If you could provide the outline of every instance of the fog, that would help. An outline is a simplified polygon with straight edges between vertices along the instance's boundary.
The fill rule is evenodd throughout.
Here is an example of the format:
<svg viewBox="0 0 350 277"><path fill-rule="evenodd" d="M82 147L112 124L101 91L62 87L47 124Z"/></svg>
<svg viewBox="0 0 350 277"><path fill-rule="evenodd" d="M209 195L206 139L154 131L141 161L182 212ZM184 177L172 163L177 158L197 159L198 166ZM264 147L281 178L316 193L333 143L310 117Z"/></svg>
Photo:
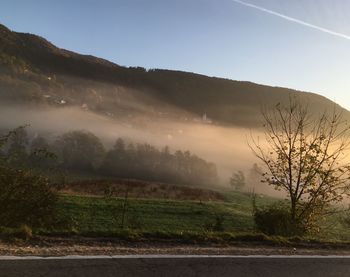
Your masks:
<svg viewBox="0 0 350 277"><path fill-rule="evenodd" d="M220 185L229 188L229 178L234 170L248 171L254 163L258 162L247 145L247 140L252 130L241 128L219 126L212 123L190 120L184 121L162 118L147 118L140 116L141 124L134 124L139 120L134 117L132 123L128 123L126 118L109 117L84 110L79 107L45 108L23 108L23 106L7 106L0 107L0 124L2 128L10 129L26 124L30 125L28 131L35 134L40 134L52 139L64 132L75 130L87 130L99 137L108 148L119 137L135 142L146 142L159 147L169 146L171 150L188 150L201 157L216 164L220 178ZM273 194L273 188L267 188L261 184L254 184L256 192ZM252 132L257 134L257 130Z"/></svg>

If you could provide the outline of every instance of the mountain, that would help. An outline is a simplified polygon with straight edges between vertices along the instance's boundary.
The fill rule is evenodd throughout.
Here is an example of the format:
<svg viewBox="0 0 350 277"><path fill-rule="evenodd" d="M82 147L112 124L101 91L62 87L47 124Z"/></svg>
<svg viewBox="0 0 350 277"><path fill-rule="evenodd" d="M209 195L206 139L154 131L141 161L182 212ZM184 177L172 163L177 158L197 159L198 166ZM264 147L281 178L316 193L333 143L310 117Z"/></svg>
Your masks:
<svg viewBox="0 0 350 277"><path fill-rule="evenodd" d="M262 106L270 106L288 101L290 94L298 94L303 102L308 102L312 111L321 111L334 108L334 103L326 98L313 93L309 93L283 88L266 86L252 83L205 76L198 74L178 71L155 69L149 70L139 67L124 67L102 59L86 55L82 55L56 47L45 39L32 34L14 32L0 24L0 101L24 105L61 106L76 106L114 117L132 117L140 114L152 117L169 117L185 120L200 118L204 115L218 124L255 127L259 125L260 111ZM350 113L344 109L344 116L350 119Z"/></svg>

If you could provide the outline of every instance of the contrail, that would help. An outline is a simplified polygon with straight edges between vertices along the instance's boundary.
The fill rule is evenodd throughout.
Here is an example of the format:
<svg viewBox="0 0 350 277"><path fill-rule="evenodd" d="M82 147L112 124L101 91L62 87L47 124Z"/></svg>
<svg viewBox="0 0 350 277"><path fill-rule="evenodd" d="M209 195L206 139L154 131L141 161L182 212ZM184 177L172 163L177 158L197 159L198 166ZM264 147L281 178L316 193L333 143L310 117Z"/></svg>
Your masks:
<svg viewBox="0 0 350 277"><path fill-rule="evenodd" d="M232 1L248 7L253 8L272 15L282 18L288 21L296 23L310 28L318 30L331 35L350 40L350 36L342 33L337 32L306 22L286 15L267 9L263 7L239 0L230 0Z"/></svg>

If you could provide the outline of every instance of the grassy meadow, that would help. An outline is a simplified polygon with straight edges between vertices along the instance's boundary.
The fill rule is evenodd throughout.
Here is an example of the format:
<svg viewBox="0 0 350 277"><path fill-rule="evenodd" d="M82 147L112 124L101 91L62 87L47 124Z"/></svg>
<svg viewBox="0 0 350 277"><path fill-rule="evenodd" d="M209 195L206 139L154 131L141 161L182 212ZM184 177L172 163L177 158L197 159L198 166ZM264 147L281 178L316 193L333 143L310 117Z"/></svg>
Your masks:
<svg viewBox="0 0 350 277"><path fill-rule="evenodd" d="M124 239L168 239L186 241L220 240L229 242L230 239L265 240L267 237L256 234L252 212L252 197L248 193L234 192L224 193L225 201L183 201L160 199L144 199L128 198L126 202L124 198L110 198L90 196L60 195L58 203L58 212L62 225L49 230L45 229L33 230L36 234L47 235L72 236L72 235L98 237L114 237ZM341 213L329 217L324 223L324 232L309 238L331 241L346 240L350 239L350 234L343 222ZM261 195L256 198L257 206L264 206L277 201L277 199Z"/></svg>

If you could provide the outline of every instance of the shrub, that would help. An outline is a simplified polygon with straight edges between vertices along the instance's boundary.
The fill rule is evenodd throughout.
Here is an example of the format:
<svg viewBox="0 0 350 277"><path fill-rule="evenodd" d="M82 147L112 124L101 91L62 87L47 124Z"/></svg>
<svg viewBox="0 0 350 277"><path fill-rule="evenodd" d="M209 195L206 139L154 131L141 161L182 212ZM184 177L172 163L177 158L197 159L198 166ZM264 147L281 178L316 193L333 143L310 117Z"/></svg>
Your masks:
<svg viewBox="0 0 350 277"><path fill-rule="evenodd" d="M287 206L283 203L276 203L276 204L263 208L254 208L254 219L257 230L265 234L270 235L290 236L299 235L304 235L307 229L305 225L301 222L292 222L290 211Z"/></svg>
<svg viewBox="0 0 350 277"><path fill-rule="evenodd" d="M21 170L0 166L0 225L8 227L18 227L22 225L27 225L31 227L38 227L47 225L53 222L55 213L56 196L50 186L48 179L42 176L35 174L28 170Z"/></svg>
<svg viewBox="0 0 350 277"><path fill-rule="evenodd" d="M25 127L20 127L4 135L0 136L0 220L0 226L5 227L12 227L16 228L21 227L29 238L29 228L45 226L54 222L55 209L57 200L56 195L51 188L48 178L44 177L39 174L35 174L32 170L21 168L20 163L13 164L12 161L19 156L17 155L20 149L23 153L26 146L21 142L25 140ZM10 147L6 152L6 145L10 143ZM20 226L27 226L25 228Z"/></svg>

